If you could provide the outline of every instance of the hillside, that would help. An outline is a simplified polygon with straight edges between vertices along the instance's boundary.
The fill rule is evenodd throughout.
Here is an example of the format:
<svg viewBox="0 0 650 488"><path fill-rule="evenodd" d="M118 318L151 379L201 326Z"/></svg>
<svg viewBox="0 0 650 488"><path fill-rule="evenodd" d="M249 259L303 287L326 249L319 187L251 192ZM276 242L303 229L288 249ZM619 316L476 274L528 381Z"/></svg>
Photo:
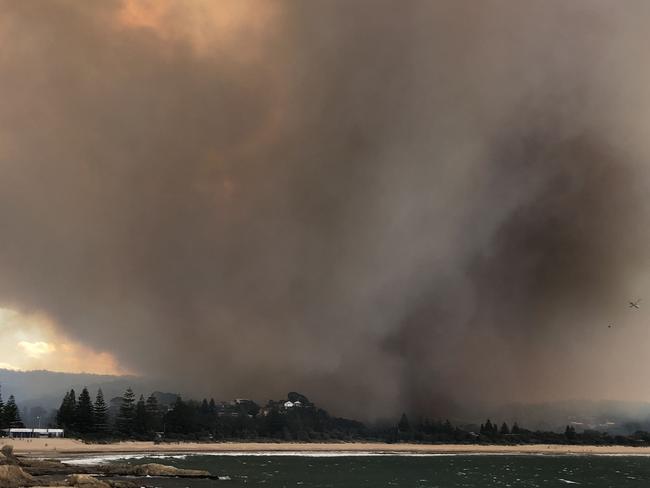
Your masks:
<svg viewBox="0 0 650 488"><path fill-rule="evenodd" d="M41 407L47 410L58 408L64 393L72 388L79 391L86 385L93 394L100 386L106 397L110 398L121 394L127 386L131 386L135 389L146 388L145 382L140 378L132 376L118 376L81 373L63 373L44 370L28 371L19 371L0 369L0 382L1 392L4 399L11 395L15 396L21 410L26 413L33 407Z"/></svg>

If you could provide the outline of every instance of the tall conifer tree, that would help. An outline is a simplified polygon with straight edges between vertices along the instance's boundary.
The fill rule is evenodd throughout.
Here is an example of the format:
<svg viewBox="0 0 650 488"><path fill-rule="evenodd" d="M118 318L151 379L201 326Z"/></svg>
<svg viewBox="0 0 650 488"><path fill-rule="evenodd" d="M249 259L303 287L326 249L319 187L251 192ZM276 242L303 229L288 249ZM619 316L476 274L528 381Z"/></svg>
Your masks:
<svg viewBox="0 0 650 488"><path fill-rule="evenodd" d="M103 393L100 387L97 392L96 398L93 407L93 411L95 430L96 432L101 433L108 431L108 409L104 399Z"/></svg>
<svg viewBox="0 0 650 488"><path fill-rule="evenodd" d="M161 428L161 421L162 417L157 399L152 393L146 400L147 425L146 431L149 433L158 432Z"/></svg>
<svg viewBox="0 0 650 488"><path fill-rule="evenodd" d="M74 429L75 425L76 409L76 399L74 390L73 389L66 393L56 416L57 423L60 427L68 429Z"/></svg>
<svg viewBox="0 0 650 488"><path fill-rule="evenodd" d="M89 433L94 431L93 406L89 393L86 387L84 387L78 398L75 413L75 430L81 433Z"/></svg>
<svg viewBox="0 0 650 488"><path fill-rule="evenodd" d="M141 395L135 407L134 421L133 428L134 432L140 434L145 434L147 431L147 427L148 421L145 401L143 395Z"/></svg>
<svg viewBox="0 0 650 488"><path fill-rule="evenodd" d="M411 430L410 424L407 417L405 413L403 413L398 424L398 431L401 432L407 432Z"/></svg>
<svg viewBox="0 0 650 488"><path fill-rule="evenodd" d="M21 427L23 426L20 414L13 395L10 396L3 410L4 422L8 427Z"/></svg>
<svg viewBox="0 0 650 488"><path fill-rule="evenodd" d="M126 435L133 435L133 428L135 413L135 395L130 387L124 392L116 421L116 428L119 433Z"/></svg>
<svg viewBox="0 0 650 488"><path fill-rule="evenodd" d="M0 388L0 429L4 429L9 427L5 424L4 412L4 403L2 399L1 390Z"/></svg>

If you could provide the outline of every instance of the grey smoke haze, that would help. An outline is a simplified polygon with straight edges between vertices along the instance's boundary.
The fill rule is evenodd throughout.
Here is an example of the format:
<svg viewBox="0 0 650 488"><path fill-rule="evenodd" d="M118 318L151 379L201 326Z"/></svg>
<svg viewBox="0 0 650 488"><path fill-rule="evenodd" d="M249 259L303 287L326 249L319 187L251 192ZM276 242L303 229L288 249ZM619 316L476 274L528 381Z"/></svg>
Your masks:
<svg viewBox="0 0 650 488"><path fill-rule="evenodd" d="M378 416L408 410L440 416L477 403L585 398L649 399L638 383L648 374L646 311L629 312L626 302L647 292L649 191L648 140L650 72L644 61L650 45L650 3L627 1L369 1L254 2L242 25L209 22L236 7L236 2L169 2L152 27L120 21L123 2L5 0L0 4L0 306L48 314L70 337L114 354L131 369L193 394L267 399L297 389L340 414ZM268 7L274 11L260 21L254 16Z"/></svg>

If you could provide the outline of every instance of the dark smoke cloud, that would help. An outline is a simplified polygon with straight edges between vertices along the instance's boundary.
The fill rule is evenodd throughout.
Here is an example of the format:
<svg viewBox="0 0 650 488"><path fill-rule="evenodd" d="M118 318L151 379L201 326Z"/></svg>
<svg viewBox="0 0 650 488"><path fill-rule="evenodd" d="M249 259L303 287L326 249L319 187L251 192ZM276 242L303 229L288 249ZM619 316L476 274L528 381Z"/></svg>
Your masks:
<svg viewBox="0 0 650 488"><path fill-rule="evenodd" d="M569 398L645 398L634 379L648 370L640 356L649 344L640 313L631 317L624 304L644 290L648 240L647 93L648 4L641 2L559 2L355 1L278 2L264 27L244 25L226 40L210 22L198 42L191 20L213 10L235 8L235 3L171 2L154 27L120 24L121 2L24 1L1 1L0 38L0 305L13 309L46 313L70 336L116 355L130 368L192 394L270 398L296 388L341 414L379 416L406 409L434 415L481 403ZM614 320L621 327L614 333L605 327Z"/></svg>

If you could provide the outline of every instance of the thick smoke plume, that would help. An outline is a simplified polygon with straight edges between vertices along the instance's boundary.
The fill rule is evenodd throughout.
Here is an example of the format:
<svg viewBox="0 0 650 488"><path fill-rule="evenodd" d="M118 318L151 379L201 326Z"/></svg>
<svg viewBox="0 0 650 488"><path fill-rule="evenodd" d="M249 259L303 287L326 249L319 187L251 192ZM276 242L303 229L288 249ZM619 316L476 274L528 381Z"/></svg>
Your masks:
<svg viewBox="0 0 650 488"><path fill-rule="evenodd" d="M554 1L333 1L111 2L1 0L0 4L0 307L45 313L69 336L116 355L133 371L165 379L171 388L214 397L249 396L262 400L296 389L339 414L381 416L404 410L447 416L478 403L577 398L648 399L637 379L648 372L646 312L627 310L626 303L648 291L648 264L650 73L644 59L650 45L648 2Z"/></svg>

